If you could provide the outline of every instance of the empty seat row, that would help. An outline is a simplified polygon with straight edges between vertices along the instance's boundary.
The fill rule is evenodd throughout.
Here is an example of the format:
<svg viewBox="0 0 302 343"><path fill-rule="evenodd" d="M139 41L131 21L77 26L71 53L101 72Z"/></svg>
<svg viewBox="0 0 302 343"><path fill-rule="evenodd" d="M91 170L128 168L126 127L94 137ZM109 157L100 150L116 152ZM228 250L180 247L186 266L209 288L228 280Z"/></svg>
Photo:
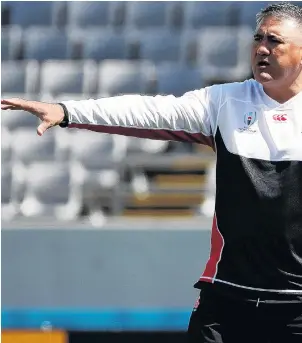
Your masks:
<svg viewBox="0 0 302 343"><path fill-rule="evenodd" d="M27 169L19 170L18 165L14 165L7 163L2 163L1 184L2 193L1 202L2 216L3 220L9 220L20 214L28 217L43 216L54 217L58 219L76 219L79 215L82 204L82 194L81 185L73 180L73 173L68 164L64 163L42 162L32 163Z"/></svg>
<svg viewBox="0 0 302 343"><path fill-rule="evenodd" d="M252 41L253 30L245 26L235 28L225 27L216 28L206 27L201 31L191 30L185 30L180 34L174 31L161 29L157 29L147 30L143 35L138 30L118 32L111 30L89 29L79 29L67 30L55 28L33 27L22 31L20 27L13 26L8 28L3 28L1 40L2 60L20 59L29 60L34 59L38 61L42 61L52 59L90 59L98 61L106 59L140 59L149 60L155 63L159 63L163 61L169 61L187 63L195 62L201 63L198 53L191 62L188 53L190 46L200 46L202 50L214 50L225 48L224 40L228 40L228 46L232 49L238 49L238 43L234 37L234 31L236 31L235 38L242 37L242 41L247 42L243 45L245 46ZM211 44L201 38L208 35L211 31L220 33L211 38ZM219 37L221 47L216 44L217 36ZM223 63L222 55L219 63Z"/></svg>
<svg viewBox="0 0 302 343"><path fill-rule="evenodd" d="M49 61L45 62L40 66L34 62L14 62L8 61L2 63L2 73L1 84L2 92L7 93L24 93L33 94L37 93L59 97L61 94L68 93L110 95L136 93L150 93L153 86L153 91L166 94L172 94L179 96L183 94L187 91L202 88L204 84L201 72L196 68L192 68L176 64L162 64L156 67L150 63L145 61L129 62L131 61L111 61L107 60L98 65L90 61L82 62L56 61Z"/></svg>
<svg viewBox="0 0 302 343"><path fill-rule="evenodd" d="M155 70L152 77L152 62L156 61L158 66L164 62L170 62L172 67L165 69L164 75L176 73L175 80L183 74L177 70L191 71L191 75L201 73L203 79L207 80L218 77L228 80L245 78L249 73L249 50L250 42L249 38L250 32L242 28L242 30L232 29L226 32L216 29L209 29L200 34L195 50L198 62L195 68L187 66L183 63L177 61L176 54L177 48L172 41L157 39L157 46L151 44L151 40L145 46L145 52L143 61L116 60L104 61L99 63L91 61L47 61L40 65L35 61L24 62L2 61L2 92L14 92L37 93L41 92L68 93L107 93L112 94L124 92L149 92L148 81L156 79ZM160 78L162 68L158 67L158 73ZM195 87L195 78L193 78L191 87ZM214 38L216 45L209 44ZM161 56L163 60L158 60ZM186 86L182 88L186 90Z"/></svg>
<svg viewBox="0 0 302 343"><path fill-rule="evenodd" d="M110 135L92 132L85 130L63 130L59 128L52 129L44 134L42 139L37 135L35 129L38 124L38 120L33 116L25 112L19 113L16 117L19 122L10 119L15 116L15 110L10 116L4 114L9 112L2 113L3 119L1 132L2 136L1 153L2 163L12 162L17 162L25 166L38 161L62 161L67 160L73 162L77 162L89 169L97 171L98 169L108 164L117 162L123 159L127 155L135 153L156 153L163 152L167 147L167 141L162 141L143 139L118 135Z"/></svg>
<svg viewBox="0 0 302 343"><path fill-rule="evenodd" d="M130 1L121 2L115 1L75 1L77 2L51 1L39 2L29 1L25 2L21 1L2 1L2 15L4 24L17 25L25 27L36 25L81 27L98 26L103 26L103 27L124 25L142 29L149 27L170 26L176 27L181 26L193 28L199 28L209 25L231 25L242 24L254 26L255 22L255 16L262 8L267 6L270 2L261 1L253 2L222 1L214 2L190 1L186 2L170 1L151 1L142 2Z"/></svg>

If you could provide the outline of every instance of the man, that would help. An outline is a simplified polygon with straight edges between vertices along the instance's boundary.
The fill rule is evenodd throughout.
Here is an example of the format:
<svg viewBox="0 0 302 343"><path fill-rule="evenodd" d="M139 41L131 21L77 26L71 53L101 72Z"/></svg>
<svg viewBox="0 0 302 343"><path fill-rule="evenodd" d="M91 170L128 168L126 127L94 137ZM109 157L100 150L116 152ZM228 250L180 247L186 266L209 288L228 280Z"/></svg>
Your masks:
<svg viewBox="0 0 302 343"><path fill-rule="evenodd" d="M217 186L215 213L213 222L211 253L203 273L195 287L200 289L200 296L192 313L188 330L189 342L266 343L287 343L302 342L302 28L302 8L285 2L268 7L257 16L257 23L251 55L252 70L255 78L244 82L217 85L189 92L180 97L127 95L96 100L68 101L61 104L49 104L18 99L2 100L2 109L22 109L38 116L42 122L37 131L40 136L49 128L56 125L102 132L165 140L176 140L211 145L217 154L216 182Z"/></svg>

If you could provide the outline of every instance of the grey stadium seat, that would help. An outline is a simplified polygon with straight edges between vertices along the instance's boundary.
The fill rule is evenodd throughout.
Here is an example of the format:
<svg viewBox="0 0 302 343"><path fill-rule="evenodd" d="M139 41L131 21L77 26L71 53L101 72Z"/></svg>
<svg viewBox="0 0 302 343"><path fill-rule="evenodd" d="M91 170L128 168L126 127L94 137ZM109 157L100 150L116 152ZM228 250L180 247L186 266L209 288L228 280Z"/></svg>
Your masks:
<svg viewBox="0 0 302 343"><path fill-rule="evenodd" d="M125 59L128 57L127 46L127 38L125 34L121 32L115 32L111 30L106 30L94 29L88 30L87 28L82 35L81 46L82 44L82 58L87 59L99 60L112 59Z"/></svg>
<svg viewBox="0 0 302 343"><path fill-rule="evenodd" d="M77 218L81 205L81 195L79 187L73 182L73 178L68 164L48 162L49 163L33 163L27 170L25 176L25 194L23 202L20 205L20 210L23 215L27 217L44 217L42 216L53 217L63 220L73 220Z"/></svg>
<svg viewBox="0 0 302 343"><path fill-rule="evenodd" d="M107 93L111 95L115 95L123 93L127 94L132 93L144 93L148 91L149 83L153 71L152 64L142 61L111 61L105 61L100 63L99 70L99 78L98 93Z"/></svg>
<svg viewBox="0 0 302 343"><path fill-rule="evenodd" d="M125 144L122 142L126 142L127 138L123 136L104 134L100 133L88 132L85 130L79 130L72 134L72 145L71 143L72 155L72 160L81 164L87 171L97 173L102 169L114 167L124 156L125 150ZM81 144L76 144L81 141Z"/></svg>
<svg viewBox="0 0 302 343"><path fill-rule="evenodd" d="M60 13L64 7L64 2L60 1L12 1L8 1L8 6L10 10L10 24L14 24L19 25L23 27L27 27L35 25L48 26L52 25L57 24L58 18L60 18Z"/></svg>
<svg viewBox="0 0 302 343"><path fill-rule="evenodd" d="M172 63L165 63L157 66L156 70L157 88L157 92L161 94L172 94L176 96L181 96L186 92L195 90L203 87L203 81L200 70L196 68L191 68L184 65L176 65Z"/></svg>
<svg viewBox="0 0 302 343"><path fill-rule="evenodd" d="M1 168L1 217L2 221L8 221L12 219L17 214L18 210L17 211L17 206L14 200L13 187L13 182L12 165L9 163L2 163Z"/></svg>
<svg viewBox="0 0 302 343"><path fill-rule="evenodd" d="M215 1L213 2L209 1L205 2L201 1L189 1L185 3L184 18L185 27L189 29L192 28L196 29L207 26L224 26L232 24L232 13L235 7L235 2L231 1Z"/></svg>
<svg viewBox="0 0 302 343"><path fill-rule="evenodd" d="M14 60L19 58L20 56L21 51L22 31L20 27L16 26L11 26L9 27L2 27L1 30L1 57L2 61L7 60Z"/></svg>
<svg viewBox="0 0 302 343"><path fill-rule="evenodd" d="M77 176L77 183L82 185L83 196L90 211L95 211L96 204L101 204L113 208L114 206L117 194L120 190L121 171L123 164L123 160L126 153L127 145L127 137L116 135L109 135L105 134L88 132L84 130L78 130L71 137L71 150L70 162L73 170L73 174ZM82 144L78 144L79 140Z"/></svg>
<svg viewBox="0 0 302 343"><path fill-rule="evenodd" d="M9 111L1 111L1 120L2 126L6 128L11 131L17 130L21 128L29 128L33 130L37 127L38 121L37 117L24 111L20 110L16 110L12 111L8 110Z"/></svg>
<svg viewBox="0 0 302 343"><path fill-rule="evenodd" d="M33 59L41 61L52 59L67 59L72 57L72 46L68 40L68 36L65 31L50 27L46 28L42 27L31 27L25 30L23 39L24 45L24 59Z"/></svg>
<svg viewBox="0 0 302 343"><path fill-rule="evenodd" d="M11 159L11 141L12 137L9 131L2 125L1 130L1 163L3 164L9 162Z"/></svg>
<svg viewBox="0 0 302 343"><path fill-rule="evenodd" d="M166 61L171 61L176 62L180 60L181 56L181 38L179 34L175 32L168 30L160 29L144 31L144 35L139 35L140 53L140 58L145 60L149 60L155 63L158 63Z"/></svg>
<svg viewBox="0 0 302 343"><path fill-rule="evenodd" d="M19 129L14 132L12 140L12 156L13 160L21 163L25 165L28 165L36 161L51 161L55 159L56 153L56 147L54 134L52 131L48 131L44 134L42 139L37 135L35 130L29 129Z"/></svg>
<svg viewBox="0 0 302 343"><path fill-rule="evenodd" d="M1 89L2 93L34 93L37 91L39 70L39 65L33 61L26 62L24 61L3 61L1 64Z"/></svg>
<svg viewBox="0 0 302 343"><path fill-rule="evenodd" d="M11 198L12 194L11 190L12 186L12 171L11 164L7 163L3 163L1 167L2 167L1 176L1 203L3 204L7 204L11 202Z"/></svg>
<svg viewBox="0 0 302 343"><path fill-rule="evenodd" d="M97 70L97 66L91 61L84 62L80 61L46 61L41 65L40 93L49 94L56 96L62 93L89 93L96 90Z"/></svg>
<svg viewBox="0 0 302 343"><path fill-rule="evenodd" d="M247 27L238 27L234 28L226 27L204 28L198 37L198 49L197 56L198 66L201 68L204 78L208 80L213 79L236 80L244 78L250 73L250 47L252 43L252 37L253 33L251 29ZM212 40L216 44L209 44Z"/></svg>

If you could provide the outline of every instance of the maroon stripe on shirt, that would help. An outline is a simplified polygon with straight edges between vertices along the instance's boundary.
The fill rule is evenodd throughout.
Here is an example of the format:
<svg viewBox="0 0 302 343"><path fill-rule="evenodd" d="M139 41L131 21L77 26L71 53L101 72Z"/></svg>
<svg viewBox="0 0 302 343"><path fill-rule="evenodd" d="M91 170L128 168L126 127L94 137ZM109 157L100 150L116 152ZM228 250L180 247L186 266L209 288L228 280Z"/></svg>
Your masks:
<svg viewBox="0 0 302 343"><path fill-rule="evenodd" d="M214 141L212 136L206 136L201 133L187 133L189 132L179 130L179 131L160 129L154 129L134 128L128 127L130 128L115 126L96 125L90 124L76 124L72 123L67 127L71 128L86 129L91 131L104 133L115 134L140 138L152 139L161 140L169 140L194 143L208 145L214 149Z"/></svg>

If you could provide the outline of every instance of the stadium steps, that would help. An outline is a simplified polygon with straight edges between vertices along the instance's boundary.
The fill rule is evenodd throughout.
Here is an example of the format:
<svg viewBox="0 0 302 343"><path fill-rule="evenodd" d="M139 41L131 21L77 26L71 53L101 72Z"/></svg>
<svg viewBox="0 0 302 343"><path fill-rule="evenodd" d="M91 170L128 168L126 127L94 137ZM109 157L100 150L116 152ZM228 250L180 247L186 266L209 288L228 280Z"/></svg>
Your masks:
<svg viewBox="0 0 302 343"><path fill-rule="evenodd" d="M191 209L127 209L123 211L123 216L126 217L133 217L137 218L142 217L170 218L172 217L183 218L193 217L195 215L195 211Z"/></svg>
<svg viewBox="0 0 302 343"><path fill-rule="evenodd" d="M195 194L188 192L178 192L180 193L145 194L135 195L130 198L128 203L128 207L144 208L149 207L153 207L174 208L178 207L187 208L199 204L203 201L203 196L201 193Z"/></svg>
<svg viewBox="0 0 302 343"><path fill-rule="evenodd" d="M171 189L179 190L180 189L189 189L187 190L201 189L205 182L205 175L183 174L179 175L175 174L176 175L169 175L161 174L154 177L153 181L157 186L159 188L164 190Z"/></svg>

